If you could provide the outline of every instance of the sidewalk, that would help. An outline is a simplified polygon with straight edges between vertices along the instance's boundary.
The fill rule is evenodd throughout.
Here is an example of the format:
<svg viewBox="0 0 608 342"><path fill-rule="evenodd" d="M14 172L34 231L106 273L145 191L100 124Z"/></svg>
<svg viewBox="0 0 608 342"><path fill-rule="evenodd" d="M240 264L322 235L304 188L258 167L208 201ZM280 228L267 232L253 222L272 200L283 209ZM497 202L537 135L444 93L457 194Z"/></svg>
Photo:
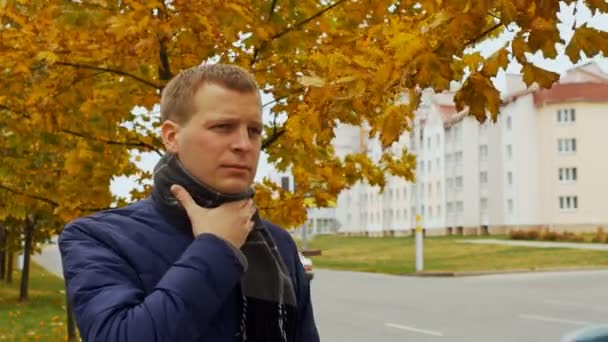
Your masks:
<svg viewBox="0 0 608 342"><path fill-rule="evenodd" d="M529 247L542 248L569 248L573 249L596 250L601 250L608 251L608 244L594 243L576 243L560 242L538 241L503 240L482 239L478 240L462 240L461 242L467 243L486 244L504 245L515 246Z"/></svg>
<svg viewBox="0 0 608 342"><path fill-rule="evenodd" d="M62 263L60 254L57 243L56 236L53 240L52 244L48 244L43 247L41 253L32 255L32 260L43 267L48 271L62 278L63 278Z"/></svg>

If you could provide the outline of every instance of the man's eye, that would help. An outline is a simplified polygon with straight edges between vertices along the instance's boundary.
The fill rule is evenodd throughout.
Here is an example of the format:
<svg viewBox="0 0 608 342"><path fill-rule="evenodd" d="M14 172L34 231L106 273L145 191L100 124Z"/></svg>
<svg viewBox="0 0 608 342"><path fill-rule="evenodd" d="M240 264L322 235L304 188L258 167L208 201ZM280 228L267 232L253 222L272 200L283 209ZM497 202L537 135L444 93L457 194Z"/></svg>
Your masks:
<svg viewBox="0 0 608 342"><path fill-rule="evenodd" d="M257 128L250 128L249 130L250 134L257 135L261 135L262 132L261 129Z"/></svg>
<svg viewBox="0 0 608 342"><path fill-rule="evenodd" d="M217 129L224 130L228 129L232 126L228 124L221 124L213 126L214 129Z"/></svg>

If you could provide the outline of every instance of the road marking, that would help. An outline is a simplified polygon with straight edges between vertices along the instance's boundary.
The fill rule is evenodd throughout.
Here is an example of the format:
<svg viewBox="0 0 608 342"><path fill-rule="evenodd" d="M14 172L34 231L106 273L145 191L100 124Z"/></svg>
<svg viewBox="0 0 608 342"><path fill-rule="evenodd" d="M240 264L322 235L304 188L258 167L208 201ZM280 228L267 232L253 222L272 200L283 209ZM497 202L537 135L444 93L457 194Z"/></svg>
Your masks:
<svg viewBox="0 0 608 342"><path fill-rule="evenodd" d="M527 314L520 314L519 317L525 319L537 320L541 321L559 323L578 325L585 326L589 325L593 325L595 323L583 321L575 321L571 320L552 317L546 316Z"/></svg>
<svg viewBox="0 0 608 342"><path fill-rule="evenodd" d="M423 334L431 335L436 336L442 336L444 335L440 332L433 331L421 329L416 328L397 324L391 323L385 323L385 326L398 329L415 332Z"/></svg>
<svg viewBox="0 0 608 342"><path fill-rule="evenodd" d="M602 312L608 312L607 308L594 305L584 304L579 303L575 302L566 301L558 300L545 300L544 303L549 304L563 306L577 307L580 308L589 309Z"/></svg>

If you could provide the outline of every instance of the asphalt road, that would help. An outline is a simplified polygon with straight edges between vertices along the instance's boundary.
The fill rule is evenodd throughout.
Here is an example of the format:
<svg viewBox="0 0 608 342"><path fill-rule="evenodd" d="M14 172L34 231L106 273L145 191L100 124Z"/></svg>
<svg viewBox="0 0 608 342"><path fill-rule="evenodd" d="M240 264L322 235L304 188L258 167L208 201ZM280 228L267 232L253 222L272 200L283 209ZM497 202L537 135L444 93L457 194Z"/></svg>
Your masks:
<svg viewBox="0 0 608 342"><path fill-rule="evenodd" d="M389 276L360 273L317 270L312 285L315 314L322 341L377 342L409 341L424 342L428 341L447 342L523 342L558 341L567 332L592 324L608 323L608 271L577 271L553 273L535 273L447 278L428 278Z"/></svg>
<svg viewBox="0 0 608 342"><path fill-rule="evenodd" d="M570 331L591 324L608 323L608 271L584 271L498 275L451 278L423 278L321 270L317 269L312 284L313 303L318 326L323 342L392 342L396 341L435 342L530 342L559 341L560 337ZM42 254L34 256L34 260L61 277L61 261L56 245L44 248Z"/></svg>

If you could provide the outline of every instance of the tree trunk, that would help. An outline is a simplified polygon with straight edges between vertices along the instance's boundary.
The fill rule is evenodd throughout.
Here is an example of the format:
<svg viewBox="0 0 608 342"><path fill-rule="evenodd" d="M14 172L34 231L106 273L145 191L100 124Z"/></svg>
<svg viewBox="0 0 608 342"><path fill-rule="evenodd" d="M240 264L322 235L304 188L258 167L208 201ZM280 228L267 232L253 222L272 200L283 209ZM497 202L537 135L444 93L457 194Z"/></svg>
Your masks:
<svg viewBox="0 0 608 342"><path fill-rule="evenodd" d="M68 342L75 342L77 341L76 336L76 332L74 319L73 315L72 306L67 293L67 288L66 290L66 304L67 322L67 326Z"/></svg>
<svg viewBox="0 0 608 342"><path fill-rule="evenodd" d="M7 269L6 280L8 284L11 284L12 283L12 279L14 264L14 253L10 250L7 249L7 260L8 258L7 265Z"/></svg>
<svg viewBox="0 0 608 342"><path fill-rule="evenodd" d="M24 227L25 233L25 238L23 256L23 267L21 276L20 293L19 302L28 301L28 297L30 262L30 258L32 250L34 223L30 218L26 218Z"/></svg>
<svg viewBox="0 0 608 342"><path fill-rule="evenodd" d="M6 277L6 259L7 239L7 231L5 227L4 226L0 226L0 279L5 279Z"/></svg>

